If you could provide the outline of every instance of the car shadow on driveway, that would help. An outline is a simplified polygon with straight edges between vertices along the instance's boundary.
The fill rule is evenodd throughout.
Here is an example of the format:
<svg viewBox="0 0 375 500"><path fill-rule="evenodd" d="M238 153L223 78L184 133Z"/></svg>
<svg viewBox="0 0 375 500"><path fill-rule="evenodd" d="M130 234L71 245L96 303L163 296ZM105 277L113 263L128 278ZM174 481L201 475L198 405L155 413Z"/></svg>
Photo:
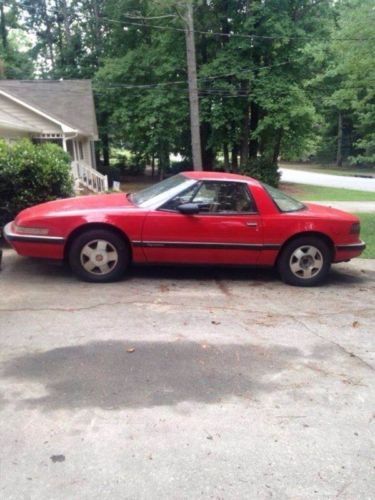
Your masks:
<svg viewBox="0 0 375 500"><path fill-rule="evenodd" d="M298 349L274 345L265 348L253 345L215 345L190 342L141 342L103 341L55 349L40 353L27 354L9 361L2 368L1 379L24 384L35 383L44 385L46 394L40 397L26 398L17 401L21 408L28 407L46 410L98 407L109 410L131 407L152 407L162 405L174 405L183 401L193 401L205 403L215 403L232 396L251 399L260 393L274 391L280 388L280 380L276 375L283 370L291 369L296 359L303 357Z"/></svg>

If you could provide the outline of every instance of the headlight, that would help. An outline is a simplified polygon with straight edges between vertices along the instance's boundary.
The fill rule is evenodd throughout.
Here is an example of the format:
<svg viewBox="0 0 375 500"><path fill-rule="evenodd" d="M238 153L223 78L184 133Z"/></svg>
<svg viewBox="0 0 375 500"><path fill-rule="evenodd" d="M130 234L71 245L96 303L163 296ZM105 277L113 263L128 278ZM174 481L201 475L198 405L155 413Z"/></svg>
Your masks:
<svg viewBox="0 0 375 500"><path fill-rule="evenodd" d="M35 235L47 235L49 231L47 228L33 227L22 226L14 225L14 229L16 233L22 234Z"/></svg>
<svg viewBox="0 0 375 500"><path fill-rule="evenodd" d="M353 223L351 227L350 234L360 234L360 223L358 222L354 223Z"/></svg>

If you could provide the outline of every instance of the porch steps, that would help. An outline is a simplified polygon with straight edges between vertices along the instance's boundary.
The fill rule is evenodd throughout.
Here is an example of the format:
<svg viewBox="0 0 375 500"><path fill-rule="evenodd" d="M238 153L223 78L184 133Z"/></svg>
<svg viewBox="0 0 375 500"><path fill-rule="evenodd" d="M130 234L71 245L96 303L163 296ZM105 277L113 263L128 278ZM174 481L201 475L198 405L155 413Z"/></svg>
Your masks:
<svg viewBox="0 0 375 500"><path fill-rule="evenodd" d="M108 191L108 177L102 174L88 165L83 162L79 161L72 161L72 169L73 177L75 181L75 189L78 194L84 194L83 191L88 190L88 192L101 193Z"/></svg>

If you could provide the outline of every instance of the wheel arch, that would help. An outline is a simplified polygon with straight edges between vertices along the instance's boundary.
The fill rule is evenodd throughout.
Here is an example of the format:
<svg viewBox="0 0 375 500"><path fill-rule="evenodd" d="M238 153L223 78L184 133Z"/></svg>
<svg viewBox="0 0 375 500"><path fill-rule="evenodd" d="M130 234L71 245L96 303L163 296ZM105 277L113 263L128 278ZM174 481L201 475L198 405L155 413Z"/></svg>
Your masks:
<svg viewBox="0 0 375 500"><path fill-rule="evenodd" d="M123 231L109 223L100 223L95 222L91 223L86 223L74 229L69 235L65 244L64 249L64 258L65 262L68 259L71 246L75 238L76 238L85 232L89 230L98 229L102 229L108 230L116 234L121 237L126 244L129 250L130 262L132 259L132 246L129 238Z"/></svg>
<svg viewBox="0 0 375 500"><path fill-rule="evenodd" d="M283 243L279 251L275 264L277 266L279 260L286 246L293 241L302 238L311 236L312 237L319 238L327 244L331 254L331 260L332 262L334 257L335 251L335 246L333 241L327 234L317 231L302 231L291 236Z"/></svg>

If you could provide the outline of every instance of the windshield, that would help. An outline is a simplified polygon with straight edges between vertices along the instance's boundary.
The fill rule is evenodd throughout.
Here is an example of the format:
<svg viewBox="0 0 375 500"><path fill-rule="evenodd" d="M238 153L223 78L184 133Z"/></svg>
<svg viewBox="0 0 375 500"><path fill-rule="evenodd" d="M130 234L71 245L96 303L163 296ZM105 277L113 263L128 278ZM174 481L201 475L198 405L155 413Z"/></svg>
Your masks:
<svg viewBox="0 0 375 500"><path fill-rule="evenodd" d="M178 192L196 182L180 174L175 176L168 178L152 186L137 192L131 195L131 201L137 205L146 205L148 201L163 199L165 194L170 192L170 197L176 192Z"/></svg>
<svg viewBox="0 0 375 500"><path fill-rule="evenodd" d="M266 184L262 184L265 189L271 197L281 212L292 212L304 209L305 205L298 201L285 194L279 190Z"/></svg>

